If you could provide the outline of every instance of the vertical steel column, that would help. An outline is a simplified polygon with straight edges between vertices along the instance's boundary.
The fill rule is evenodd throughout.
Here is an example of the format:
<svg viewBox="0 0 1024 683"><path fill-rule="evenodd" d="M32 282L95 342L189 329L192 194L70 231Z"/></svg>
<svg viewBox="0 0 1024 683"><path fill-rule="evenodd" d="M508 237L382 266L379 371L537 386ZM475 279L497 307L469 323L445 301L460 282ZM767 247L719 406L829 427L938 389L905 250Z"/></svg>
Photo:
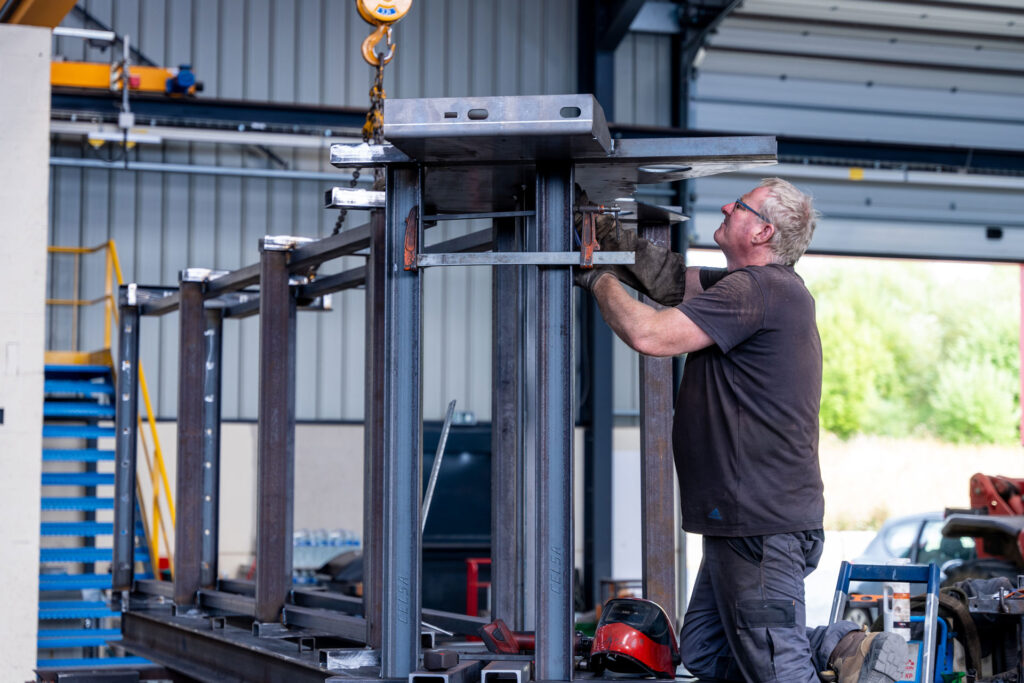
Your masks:
<svg viewBox="0 0 1024 683"><path fill-rule="evenodd" d="M573 510L573 359L572 272L567 266L539 269L537 300L537 425L537 567L536 680L571 680L573 669L573 594L572 577L574 558L572 514ZM536 196L539 244L541 251L569 251L571 247L573 180L573 168L570 162L538 163Z"/></svg>
<svg viewBox="0 0 1024 683"><path fill-rule="evenodd" d="M420 507L422 485L421 360L421 278L418 270L404 270L404 248L408 230L420 232L421 201L419 169L415 167L387 167L387 222L385 240L386 293L384 323L384 485L383 515L384 538L382 615L382 678L404 678L418 667L421 612L421 548Z"/></svg>
<svg viewBox="0 0 1024 683"><path fill-rule="evenodd" d="M671 435L673 376L671 358L653 358L640 355L641 470L641 491L642 565L644 597L658 603L666 610L671 623L675 624L676 601L674 488L675 482ZM669 240L669 225L639 226L641 236L658 245L667 247ZM657 307L661 306L643 296L643 302Z"/></svg>
<svg viewBox="0 0 1024 683"><path fill-rule="evenodd" d="M520 432L522 409L520 346L522 301L522 266L506 265L492 268L492 423L491 488L491 614L493 619L501 619L518 631L524 629L521 605L522 585L519 563L520 551L520 524L522 481L520 472L521 454ZM498 219L494 224L496 252L517 251L517 219Z"/></svg>
<svg viewBox="0 0 1024 683"><path fill-rule="evenodd" d="M383 589L383 510L384 486L383 466L384 440L384 359L386 279L385 252L386 219L384 210L375 210L370 213L371 240L369 256L366 263L365 312L366 316L365 385L363 561L363 585L364 614L367 630L367 646L374 648L381 648L382 593Z"/></svg>
<svg viewBox="0 0 1024 683"><path fill-rule="evenodd" d="M291 586L292 577L295 390L294 382L296 302L289 289L288 252L292 246L283 240L266 237L261 240L258 431L257 530L255 592L257 622L277 622Z"/></svg>
<svg viewBox="0 0 1024 683"><path fill-rule="evenodd" d="M601 316L596 299L585 292L581 292L580 306L581 320L580 343L584 353L582 363L583 390L581 394L581 421L584 425L584 570L586 599L594 605L602 604L601 579L612 577L612 552L613 542L612 507L608 502L612 500L613 412L613 333Z"/></svg>
<svg viewBox="0 0 1024 683"><path fill-rule="evenodd" d="M538 572L538 492L535 486L538 462L538 408L536 401L538 380L537 307L525 303L538 301L539 268L525 266L520 272L523 282L524 299L521 310L520 349L518 353L523 382L520 436L522 459L519 465L519 476L524 485L518 500L521 507L518 518L520 546L521 550L518 567L522 581L522 593L516 603L523 613L523 630L536 630L537 616ZM536 215L536 184L523 190L529 194L529 203L535 210L535 215L525 217L525 252L539 251L538 219Z"/></svg>
<svg viewBox="0 0 1024 683"><path fill-rule="evenodd" d="M203 388L203 418L202 535L200 585L206 588L216 588L218 575L219 529L220 435L221 406L222 344L223 311L217 307L205 310L205 350Z"/></svg>
<svg viewBox="0 0 1024 683"><path fill-rule="evenodd" d="M134 298L134 285L122 286L119 295L119 360L116 376L116 461L114 495L114 529L112 567L112 589L117 590L129 590L133 587L134 569L136 464L138 433L138 367L139 345L138 333L140 314Z"/></svg>
<svg viewBox="0 0 1024 683"><path fill-rule="evenodd" d="M203 453L205 349L202 340L206 328L203 291L203 277L191 271L182 271L179 278L179 337L176 493L174 597L174 605L186 609L193 606L200 586L200 569L202 552L203 508Z"/></svg>

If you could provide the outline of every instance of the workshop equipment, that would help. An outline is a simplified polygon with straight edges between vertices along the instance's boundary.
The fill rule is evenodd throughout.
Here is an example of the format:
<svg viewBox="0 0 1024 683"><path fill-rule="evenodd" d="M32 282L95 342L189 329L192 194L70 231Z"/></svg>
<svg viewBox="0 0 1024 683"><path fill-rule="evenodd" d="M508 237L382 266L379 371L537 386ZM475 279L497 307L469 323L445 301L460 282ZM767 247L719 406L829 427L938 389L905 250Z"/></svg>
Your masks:
<svg viewBox="0 0 1024 683"><path fill-rule="evenodd" d="M606 603L596 630L590 654L590 669L598 676L606 670L626 674L646 674L661 678L674 678L676 669L681 663L681 657L673 628L663 608L655 602L638 598L619 598Z"/></svg>
<svg viewBox="0 0 1024 683"><path fill-rule="evenodd" d="M939 569L933 562L928 565L880 565L854 564L844 561L841 565L829 623L836 623L845 611L850 580L867 581L921 583L927 584L925 611L923 618L923 641L910 641L910 655L905 674L914 676L901 679L921 682L942 681L942 677L937 677L935 655L937 641L939 594Z"/></svg>

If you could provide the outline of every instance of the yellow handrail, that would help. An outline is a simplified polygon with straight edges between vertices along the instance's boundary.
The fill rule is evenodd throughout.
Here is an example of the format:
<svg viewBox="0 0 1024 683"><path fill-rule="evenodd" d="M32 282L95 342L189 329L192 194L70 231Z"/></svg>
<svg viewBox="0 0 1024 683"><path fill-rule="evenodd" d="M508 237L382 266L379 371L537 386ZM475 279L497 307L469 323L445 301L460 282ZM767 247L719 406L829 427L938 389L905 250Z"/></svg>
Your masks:
<svg viewBox="0 0 1024 683"><path fill-rule="evenodd" d="M115 244L112 239L104 243L93 247L49 246L47 252L57 254L70 254L74 256L73 286L75 297L70 299L47 299L47 305L72 305L72 338L73 350L77 350L77 333L79 308L103 302L105 310L104 339L105 349L111 349L112 330L119 323L114 282L118 286L125 284ZM138 479L136 483L143 525L146 535L155 576L160 579L160 568L159 541L163 540L164 548L173 579L173 556L161 511L160 480L165 494L164 502L172 525L175 519L175 510L151 401L141 360L139 366L140 389L146 410L146 419L153 445L152 461L140 413L137 417L140 437L147 466L152 493L152 522L147 521L145 500ZM78 298L80 263L80 256L97 252L106 249L105 268L105 295L90 300Z"/></svg>

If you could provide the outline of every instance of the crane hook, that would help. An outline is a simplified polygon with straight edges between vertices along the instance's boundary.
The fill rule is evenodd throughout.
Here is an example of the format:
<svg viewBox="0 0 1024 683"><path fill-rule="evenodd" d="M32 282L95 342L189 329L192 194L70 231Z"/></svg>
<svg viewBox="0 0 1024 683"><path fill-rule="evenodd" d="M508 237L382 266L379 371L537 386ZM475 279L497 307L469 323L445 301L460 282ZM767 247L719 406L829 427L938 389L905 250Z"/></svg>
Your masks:
<svg viewBox="0 0 1024 683"><path fill-rule="evenodd" d="M363 41L361 49L364 60L372 66L376 67L382 64L386 64L390 62L394 55L395 47L391 40L391 27L387 25L379 25L377 29ZM375 53L375 47L384 39L389 49L386 55L383 53Z"/></svg>

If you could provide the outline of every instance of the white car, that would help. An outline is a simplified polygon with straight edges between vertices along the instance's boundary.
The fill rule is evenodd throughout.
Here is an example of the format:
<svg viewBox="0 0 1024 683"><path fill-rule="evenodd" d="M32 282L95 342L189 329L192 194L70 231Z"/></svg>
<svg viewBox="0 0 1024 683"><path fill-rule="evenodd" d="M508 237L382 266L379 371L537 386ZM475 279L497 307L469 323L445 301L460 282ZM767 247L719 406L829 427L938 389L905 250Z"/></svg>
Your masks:
<svg viewBox="0 0 1024 683"><path fill-rule="evenodd" d="M947 571L975 557L974 539L969 537L957 538L942 537L941 531L944 525L944 516L942 512L929 512L904 516L887 520L862 554L852 562L860 564L883 564L894 558L908 558L914 564L928 564L933 562L940 567L940 579L945 580ZM877 614L877 604L882 591L882 584L875 582L853 582L849 588L850 600L844 618L859 624L870 624Z"/></svg>

